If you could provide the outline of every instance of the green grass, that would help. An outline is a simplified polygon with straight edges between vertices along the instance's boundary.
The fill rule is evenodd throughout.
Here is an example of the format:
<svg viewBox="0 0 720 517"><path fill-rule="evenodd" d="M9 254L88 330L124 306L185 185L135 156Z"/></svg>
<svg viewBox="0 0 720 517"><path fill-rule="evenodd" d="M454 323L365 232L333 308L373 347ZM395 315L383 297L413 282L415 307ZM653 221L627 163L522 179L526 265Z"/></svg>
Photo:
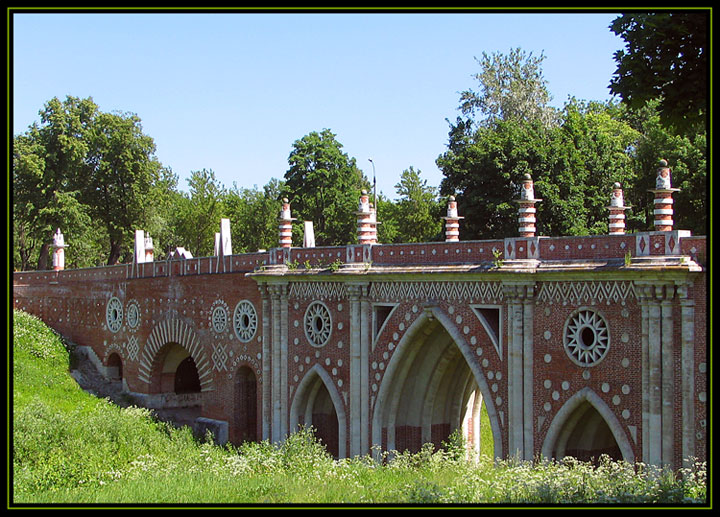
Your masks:
<svg viewBox="0 0 720 517"><path fill-rule="evenodd" d="M177 429L155 420L149 411L133 407L124 409L83 392L68 374L69 354L61 338L35 318L17 311L13 315L13 372L12 473L11 502L15 507L27 504L53 505L180 504L224 505L353 504L367 505L450 504L620 504L703 504L706 494L704 465L677 473L656 470L640 464L606 461L597 466L569 460L561 462L495 462L484 456L479 462L467 462L457 452L456 445L435 452L429 445L416 454L405 453L340 460L334 460L314 438L310 430L302 430L281 444L247 443L237 447L221 447L194 438L188 428Z"/></svg>

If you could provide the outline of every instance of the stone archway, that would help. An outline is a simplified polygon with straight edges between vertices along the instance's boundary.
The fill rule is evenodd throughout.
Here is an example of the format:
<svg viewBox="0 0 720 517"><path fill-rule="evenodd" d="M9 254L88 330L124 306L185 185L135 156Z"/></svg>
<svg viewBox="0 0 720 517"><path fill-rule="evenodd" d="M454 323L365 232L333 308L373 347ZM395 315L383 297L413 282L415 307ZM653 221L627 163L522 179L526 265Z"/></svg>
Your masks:
<svg viewBox="0 0 720 517"><path fill-rule="evenodd" d="M632 446L622 426L612 411L602 399L589 388L585 387L568 400L554 417L542 446L542 455L547 458L555 458L560 459L565 456L572 456L584 461L598 459L601 454L607 454L613 459L633 462L635 458Z"/></svg>
<svg viewBox="0 0 720 517"><path fill-rule="evenodd" d="M306 373L299 385L290 409L290 429L296 429L300 426L312 426L315 430L316 436L326 447L329 453L338 458L346 458L346 433L347 425L342 398L334 387L330 376L320 365L316 365Z"/></svg>
<svg viewBox="0 0 720 517"><path fill-rule="evenodd" d="M106 369L107 375L111 381L122 381L123 377L123 366L122 359L118 353L113 352L109 356L107 360Z"/></svg>
<svg viewBox="0 0 720 517"><path fill-rule="evenodd" d="M169 344L176 344L183 348L192 359L196 367L201 391L209 391L213 389L213 376L211 370L211 364L192 327L180 319L171 319L160 322L154 327L142 349L138 373L139 380L147 384L152 384L153 369L162 350Z"/></svg>
<svg viewBox="0 0 720 517"><path fill-rule="evenodd" d="M247 441L256 442L258 437L257 426L258 419L257 410L257 382L255 374L250 366L241 366L237 371L235 378L234 389L235 404L234 405L234 440L237 444Z"/></svg>
<svg viewBox="0 0 720 517"><path fill-rule="evenodd" d="M373 412L373 444L381 446L384 450L417 451L425 442L438 446L457 430L466 433L465 437L475 454L479 453L479 419L481 403L485 403L490 420L494 444L494 451L481 451L495 457L502 457L502 443L498 419L485 378L474 360L470 347L449 317L436 307L429 307L417 318L400 341L387 367Z"/></svg>

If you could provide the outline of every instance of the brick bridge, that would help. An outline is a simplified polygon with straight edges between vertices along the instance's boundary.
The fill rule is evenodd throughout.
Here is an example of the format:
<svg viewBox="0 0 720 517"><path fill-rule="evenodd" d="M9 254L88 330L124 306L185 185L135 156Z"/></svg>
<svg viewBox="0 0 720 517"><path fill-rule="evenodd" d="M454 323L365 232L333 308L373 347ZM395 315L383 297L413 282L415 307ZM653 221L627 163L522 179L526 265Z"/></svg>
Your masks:
<svg viewBox="0 0 720 517"><path fill-rule="evenodd" d="M153 261L150 240L137 232L135 260L130 264L65 271L62 234L56 234L54 271L14 273L14 307L34 314L87 351L108 378L121 379L124 389L148 408L195 410L197 428L211 429L219 441L281 440L301 424L309 424L337 458L369 453L375 445L387 450L418 450L424 442L439 444L455 430L461 430L471 450L478 452L481 405L486 408L495 450L480 452L501 458L574 455L584 460L604 452L616 458L678 467L689 457L707 458L706 239L672 228L672 188L659 176L655 192L656 231L628 234L624 233L622 193L616 185L609 208L611 234L587 237L536 237L533 186L529 176L518 205L519 236L496 240L458 241L459 218L453 198L449 201L445 242L381 245L375 239L375 215L366 195L361 196L358 214L358 244L335 247L289 246L290 208L286 202L280 216L280 247L256 253L231 254L228 220L222 220L214 257L195 258L180 247L166 261Z"/></svg>

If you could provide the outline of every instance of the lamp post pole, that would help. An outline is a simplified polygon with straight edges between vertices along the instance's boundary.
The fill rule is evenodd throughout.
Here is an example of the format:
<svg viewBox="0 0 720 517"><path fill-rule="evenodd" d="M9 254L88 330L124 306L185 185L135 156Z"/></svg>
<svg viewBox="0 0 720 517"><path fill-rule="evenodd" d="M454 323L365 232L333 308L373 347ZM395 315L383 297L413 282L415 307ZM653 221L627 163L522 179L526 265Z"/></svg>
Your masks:
<svg viewBox="0 0 720 517"><path fill-rule="evenodd" d="M376 212L376 214L378 209L377 202L376 184L375 165L372 159L368 159L368 161L372 164L373 170L373 187L374 207Z"/></svg>

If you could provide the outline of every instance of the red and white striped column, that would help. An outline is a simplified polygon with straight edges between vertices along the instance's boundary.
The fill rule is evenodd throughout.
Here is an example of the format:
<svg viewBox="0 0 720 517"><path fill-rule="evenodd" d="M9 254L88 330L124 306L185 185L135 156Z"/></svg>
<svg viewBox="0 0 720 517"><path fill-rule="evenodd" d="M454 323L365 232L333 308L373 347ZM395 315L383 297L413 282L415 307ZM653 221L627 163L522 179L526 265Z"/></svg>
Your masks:
<svg viewBox="0 0 720 517"><path fill-rule="evenodd" d="M459 220L465 218L458 216L457 203L454 196L450 196L449 199L447 209L447 216L442 218L445 220L446 232L446 242L454 242L459 241Z"/></svg>
<svg viewBox="0 0 720 517"><path fill-rule="evenodd" d="M53 270L57 271L64 270L64 249L66 245L64 241L64 237L59 228L53 237Z"/></svg>
<svg viewBox="0 0 720 517"><path fill-rule="evenodd" d="M377 244L377 226L376 213L374 207L370 204L368 192L364 190L361 193L358 210L356 213L357 217L358 244Z"/></svg>
<svg viewBox="0 0 720 517"><path fill-rule="evenodd" d="M292 247L292 221L297 220L291 217L290 203L287 198L283 198L282 203L282 207L279 219L279 244L281 248L288 248Z"/></svg>
<svg viewBox="0 0 720 517"><path fill-rule="evenodd" d="M523 180L520 199L514 201L519 204L518 213L518 231L520 237L535 237L536 231L536 211L535 204L543 200L535 198L534 191L534 182L529 174L525 174Z"/></svg>
<svg viewBox="0 0 720 517"><path fill-rule="evenodd" d="M657 171L656 184L656 188L648 190L654 194L654 226L656 231L667 232L673 230L673 201L672 196L674 192L680 191L680 189L672 188L671 181L671 171L666 160L661 160Z"/></svg>
<svg viewBox="0 0 720 517"><path fill-rule="evenodd" d="M631 207L624 205L624 199L623 192L620 183L615 182L613 187L610 204L608 208L609 212L609 235L625 234L625 211Z"/></svg>

